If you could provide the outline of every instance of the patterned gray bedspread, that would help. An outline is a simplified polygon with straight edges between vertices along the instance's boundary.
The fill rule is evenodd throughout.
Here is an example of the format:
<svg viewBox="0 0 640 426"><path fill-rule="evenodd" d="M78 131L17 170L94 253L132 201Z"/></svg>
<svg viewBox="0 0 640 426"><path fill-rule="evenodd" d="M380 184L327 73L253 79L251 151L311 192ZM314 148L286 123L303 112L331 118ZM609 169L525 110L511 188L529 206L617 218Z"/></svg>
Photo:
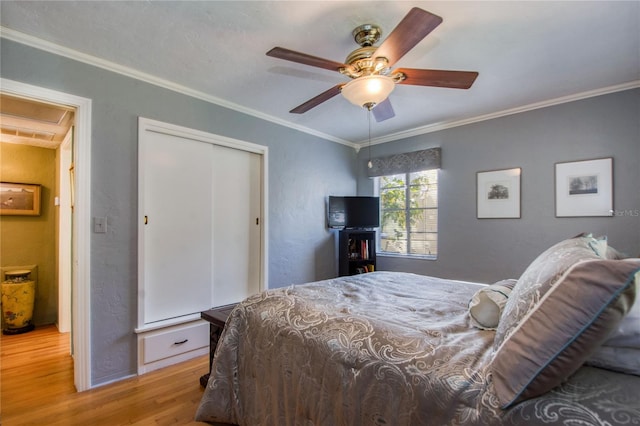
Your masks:
<svg viewBox="0 0 640 426"><path fill-rule="evenodd" d="M508 410L502 410L493 394L488 368L494 332L476 329L470 325L467 304L479 285L405 273L378 272L270 290L245 300L231 314L217 348L210 379L195 417L204 422L246 425L302 426L311 425L534 425L640 425L640 377L621 374L595 368L583 367L564 385L538 398L526 401Z"/></svg>

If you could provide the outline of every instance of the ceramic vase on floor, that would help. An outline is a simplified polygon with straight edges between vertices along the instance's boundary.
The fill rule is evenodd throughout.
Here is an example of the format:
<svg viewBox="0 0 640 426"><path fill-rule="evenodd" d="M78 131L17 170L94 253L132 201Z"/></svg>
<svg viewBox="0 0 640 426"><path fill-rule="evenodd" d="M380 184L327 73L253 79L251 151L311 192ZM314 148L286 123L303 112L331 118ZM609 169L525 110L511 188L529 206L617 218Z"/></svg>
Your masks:
<svg viewBox="0 0 640 426"><path fill-rule="evenodd" d="M18 270L16 271L10 271L5 274L6 278L1 284L2 296L2 309L4 329L2 334L18 334L27 332L33 330L34 326L32 322L35 297L35 282L29 278L30 270Z"/></svg>

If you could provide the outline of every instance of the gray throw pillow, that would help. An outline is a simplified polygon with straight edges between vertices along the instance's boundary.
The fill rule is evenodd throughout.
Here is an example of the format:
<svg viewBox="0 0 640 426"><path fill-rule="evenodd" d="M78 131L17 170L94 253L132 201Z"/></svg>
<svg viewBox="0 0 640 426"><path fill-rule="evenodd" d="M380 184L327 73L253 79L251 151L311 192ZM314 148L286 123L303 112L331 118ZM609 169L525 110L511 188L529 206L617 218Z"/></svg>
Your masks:
<svg viewBox="0 0 640 426"><path fill-rule="evenodd" d="M640 259L612 260L591 259L578 262L569 268L543 296L528 303L529 309L499 344L494 353L490 365L491 382L495 393L503 408L507 408L518 402L543 394L560 384L572 374L600 347L631 307L635 297L634 274L640 270Z"/></svg>

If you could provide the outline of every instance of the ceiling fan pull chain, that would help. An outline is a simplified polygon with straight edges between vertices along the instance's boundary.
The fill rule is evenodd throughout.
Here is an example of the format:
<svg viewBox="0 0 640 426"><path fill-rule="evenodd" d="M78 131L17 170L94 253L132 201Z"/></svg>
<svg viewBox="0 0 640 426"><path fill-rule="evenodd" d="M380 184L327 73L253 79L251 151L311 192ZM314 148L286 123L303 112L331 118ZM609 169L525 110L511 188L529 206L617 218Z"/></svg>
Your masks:
<svg viewBox="0 0 640 426"><path fill-rule="evenodd" d="M373 165L372 166L371 155L371 116L372 112L371 111L373 107L373 106L367 108L368 124L368 141L369 139L368 146L368 153L369 159L367 165L369 169L371 169Z"/></svg>

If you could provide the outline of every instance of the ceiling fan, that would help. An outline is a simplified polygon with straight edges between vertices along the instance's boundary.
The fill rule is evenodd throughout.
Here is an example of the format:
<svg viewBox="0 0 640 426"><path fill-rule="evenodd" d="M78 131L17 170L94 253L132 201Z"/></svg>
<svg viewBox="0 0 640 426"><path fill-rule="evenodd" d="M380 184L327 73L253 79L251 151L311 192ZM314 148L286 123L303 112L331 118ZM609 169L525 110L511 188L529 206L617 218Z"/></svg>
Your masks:
<svg viewBox="0 0 640 426"><path fill-rule="evenodd" d="M441 23L443 18L418 8L413 8L409 12L383 42L379 47L373 46L381 37L381 29L377 25L367 24L355 28L352 33L356 42L361 46L349 54L344 63L329 60L279 47L275 47L266 53L268 56L339 72L353 79L347 83L340 83L291 110L290 113L302 114L341 93L351 102L359 106L372 110L375 118L379 122L395 116L394 112L388 97L396 84L401 84L450 88L469 89L478 75L478 72L405 68L391 69L394 64Z"/></svg>

